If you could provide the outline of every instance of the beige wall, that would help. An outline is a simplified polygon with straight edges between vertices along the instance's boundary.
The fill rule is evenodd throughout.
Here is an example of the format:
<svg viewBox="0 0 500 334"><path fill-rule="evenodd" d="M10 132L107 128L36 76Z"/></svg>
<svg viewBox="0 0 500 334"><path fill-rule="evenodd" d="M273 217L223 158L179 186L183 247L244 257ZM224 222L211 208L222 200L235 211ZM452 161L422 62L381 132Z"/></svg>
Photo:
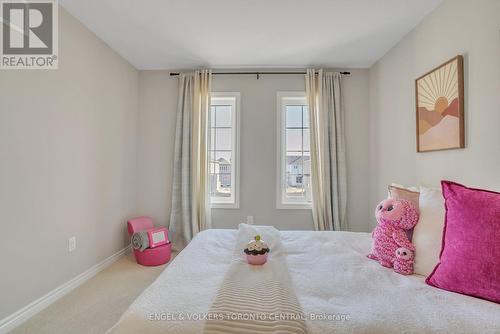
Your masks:
<svg viewBox="0 0 500 334"><path fill-rule="evenodd" d="M138 106L138 72L64 10L59 8L59 70L18 70L0 71L0 204L2 241L0 247L2 272L0 280L0 320L118 251L128 243L124 233L124 221L136 213L136 150ZM69 236L77 236L77 250L71 253L67 252Z"/></svg>
<svg viewBox="0 0 500 334"><path fill-rule="evenodd" d="M370 204L373 208L386 193L387 183L395 182L438 186L441 179L451 179L471 186L487 188L500 191L500 8L500 0L447 0L424 20L421 24L380 60L370 71L370 78L371 168L371 193ZM416 153L414 79L457 54L464 54L465 87L466 149L421 153Z"/></svg>
<svg viewBox="0 0 500 334"><path fill-rule="evenodd" d="M304 77L300 75L288 76L263 76L258 80L252 76L215 76L213 82L213 91L237 91L241 93L241 172L240 209L213 209L213 225L218 228L235 228L237 224L246 220L246 216L253 215L255 224L270 224L282 229L313 229L312 219L310 210L277 210L275 200L276 151L276 91L305 90ZM169 71L141 71L140 75L139 162L138 168L139 182L139 207L142 213L152 215L160 224L168 224L171 200L170 190L171 184L175 129L177 90L177 78L169 76ZM349 193L348 218L351 229L355 231L367 231L371 212L368 208L368 107L368 70L353 70L351 77L345 77L343 93L346 112L346 125L348 153L348 189Z"/></svg>
<svg viewBox="0 0 500 334"><path fill-rule="evenodd" d="M138 150L138 208L142 214L151 216L159 225L168 226L170 216L171 198L171 189L173 170L177 99L177 78L169 76L169 72L163 71L140 71L139 78L139 124L138 129L139 133Z"/></svg>

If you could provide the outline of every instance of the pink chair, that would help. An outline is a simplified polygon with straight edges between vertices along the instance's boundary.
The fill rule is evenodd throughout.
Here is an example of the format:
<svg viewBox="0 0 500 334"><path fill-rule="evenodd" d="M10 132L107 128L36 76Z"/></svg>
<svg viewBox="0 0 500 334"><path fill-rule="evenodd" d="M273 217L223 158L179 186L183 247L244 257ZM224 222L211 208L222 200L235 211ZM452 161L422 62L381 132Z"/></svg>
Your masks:
<svg viewBox="0 0 500 334"><path fill-rule="evenodd" d="M148 248L141 252L141 251L133 249L134 255L137 262L138 263L145 266L156 266L161 265L166 263L170 260L171 256L171 244L169 241L168 243L154 248ZM152 219L148 217L140 217L129 220L127 223L129 236L131 236L135 233L148 229L154 228L154 225Z"/></svg>

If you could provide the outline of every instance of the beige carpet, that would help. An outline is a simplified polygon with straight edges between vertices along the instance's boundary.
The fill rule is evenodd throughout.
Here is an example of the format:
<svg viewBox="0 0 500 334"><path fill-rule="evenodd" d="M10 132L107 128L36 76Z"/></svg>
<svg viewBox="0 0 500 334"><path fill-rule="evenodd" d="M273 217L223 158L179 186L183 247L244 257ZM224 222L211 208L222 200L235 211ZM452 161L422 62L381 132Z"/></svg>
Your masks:
<svg viewBox="0 0 500 334"><path fill-rule="evenodd" d="M166 265L155 267L144 267L136 264L133 255L129 253L82 285L30 319L9 333L14 334L28 333L45 334L57 334L61 333L68 334L93 333L102 334L117 322L122 314L143 290L149 286L164 269Z"/></svg>

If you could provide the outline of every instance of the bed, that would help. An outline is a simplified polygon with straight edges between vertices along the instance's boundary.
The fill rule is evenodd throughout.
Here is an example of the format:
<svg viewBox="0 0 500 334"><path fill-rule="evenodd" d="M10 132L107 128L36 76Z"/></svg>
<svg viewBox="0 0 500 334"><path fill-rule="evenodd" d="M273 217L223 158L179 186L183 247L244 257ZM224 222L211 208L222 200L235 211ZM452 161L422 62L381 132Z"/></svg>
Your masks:
<svg viewBox="0 0 500 334"><path fill-rule="evenodd" d="M343 232L281 231L281 236L286 260L296 295L304 313L310 315L306 322L309 333L490 333L500 333L500 305L483 300L437 289L426 285L422 276L402 276L365 257L370 250L371 236L367 233ZM237 230L210 229L198 234L192 241L173 261L151 286L145 290L108 332L115 334L140 333L202 333L205 321L203 317L209 309L229 267L236 238Z"/></svg>

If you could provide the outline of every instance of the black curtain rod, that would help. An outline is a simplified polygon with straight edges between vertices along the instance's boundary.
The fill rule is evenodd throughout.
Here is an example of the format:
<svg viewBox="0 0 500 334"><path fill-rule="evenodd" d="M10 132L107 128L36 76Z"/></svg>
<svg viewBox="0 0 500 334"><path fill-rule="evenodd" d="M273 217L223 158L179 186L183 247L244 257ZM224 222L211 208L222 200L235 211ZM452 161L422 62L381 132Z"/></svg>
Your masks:
<svg viewBox="0 0 500 334"><path fill-rule="evenodd" d="M305 76L306 72L291 72L279 71L269 72L263 71L265 72L259 72L255 71L253 72L213 72L212 75L256 75L258 80L260 75L287 75L294 74L296 75L301 74ZM178 76L180 72L170 72L170 76ZM349 75L352 73L348 72L343 71L345 72L339 72L340 74L345 75Z"/></svg>

